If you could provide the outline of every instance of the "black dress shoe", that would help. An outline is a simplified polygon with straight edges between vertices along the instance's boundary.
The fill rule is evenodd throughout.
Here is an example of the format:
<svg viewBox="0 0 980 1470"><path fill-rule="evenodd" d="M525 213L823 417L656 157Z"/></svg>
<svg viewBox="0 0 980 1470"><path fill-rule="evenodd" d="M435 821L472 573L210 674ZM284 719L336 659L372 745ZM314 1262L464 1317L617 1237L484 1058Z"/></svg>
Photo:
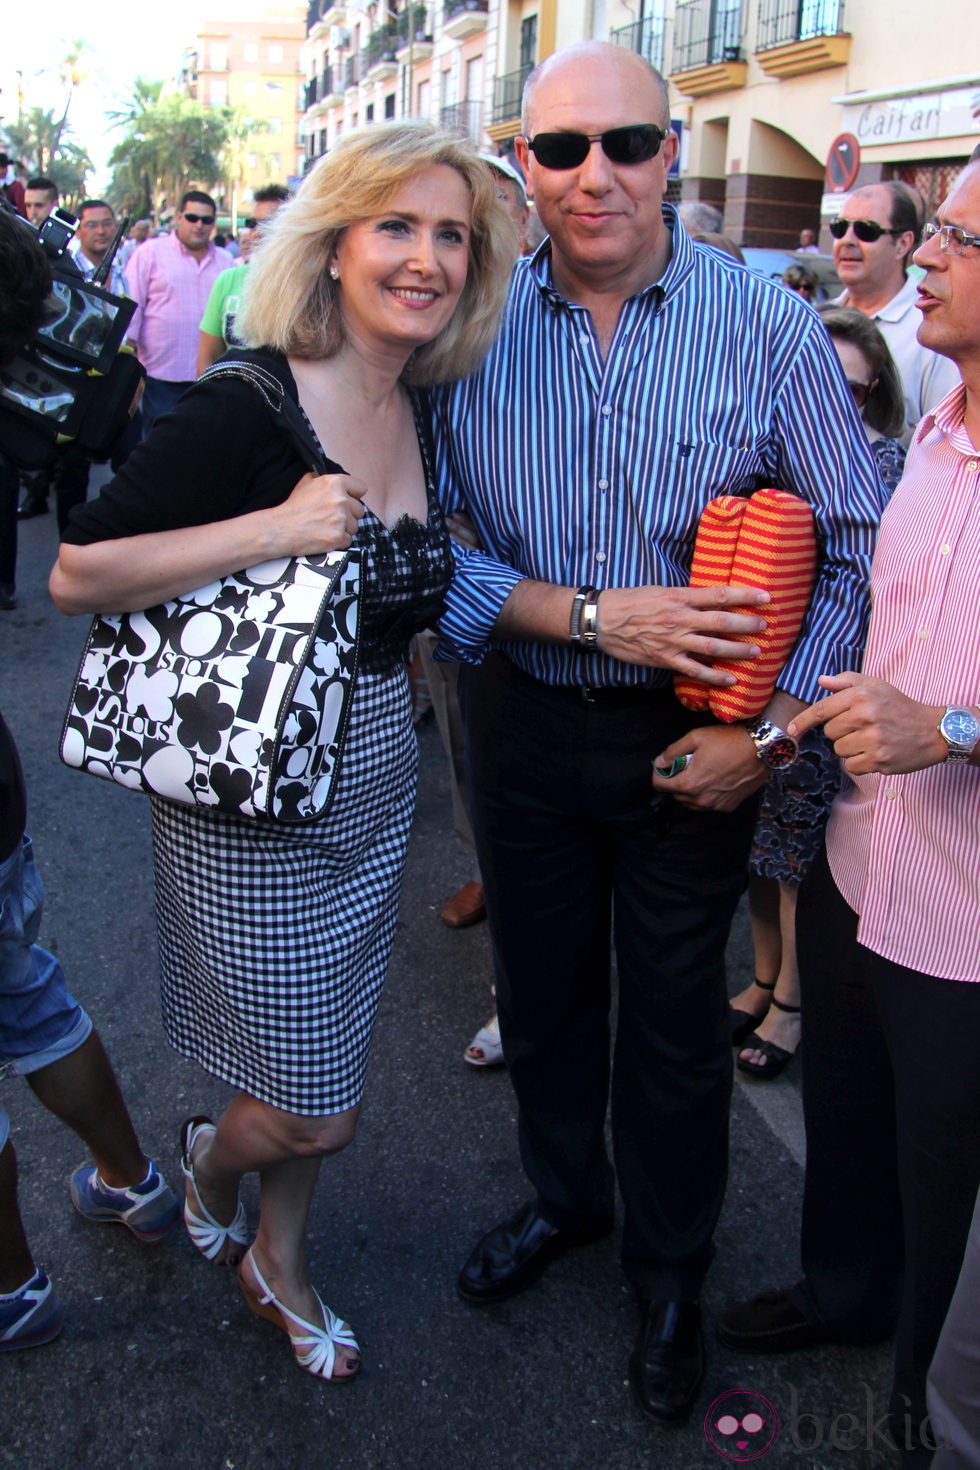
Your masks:
<svg viewBox="0 0 980 1470"><path fill-rule="evenodd" d="M539 1212L535 1204L527 1203L513 1216L491 1231L477 1243L459 1275L457 1285L461 1296L472 1305L501 1301L525 1289L541 1276L549 1264L570 1248L597 1240L608 1234L612 1227L611 1223L590 1234L576 1235L556 1229Z"/></svg>
<svg viewBox="0 0 980 1470"><path fill-rule="evenodd" d="M636 1344L630 1360L630 1380L639 1407L648 1418L660 1424L680 1423L689 1417L704 1377L705 1361L699 1302L650 1300L641 1302L641 1324Z"/></svg>
<svg viewBox="0 0 980 1470"><path fill-rule="evenodd" d="M46 500L34 498L28 498L17 508L17 519L25 520L49 513L49 507Z"/></svg>
<svg viewBox="0 0 980 1470"><path fill-rule="evenodd" d="M0 583L0 610L14 610L17 606L16 590L14 584L6 584Z"/></svg>
<svg viewBox="0 0 980 1470"><path fill-rule="evenodd" d="M790 1289L778 1289L765 1292L748 1301L739 1303L728 1309L719 1317L716 1327L718 1338L725 1346L735 1351L753 1354L771 1354L809 1348L827 1342L830 1335L811 1321L798 1309L792 1300Z"/></svg>

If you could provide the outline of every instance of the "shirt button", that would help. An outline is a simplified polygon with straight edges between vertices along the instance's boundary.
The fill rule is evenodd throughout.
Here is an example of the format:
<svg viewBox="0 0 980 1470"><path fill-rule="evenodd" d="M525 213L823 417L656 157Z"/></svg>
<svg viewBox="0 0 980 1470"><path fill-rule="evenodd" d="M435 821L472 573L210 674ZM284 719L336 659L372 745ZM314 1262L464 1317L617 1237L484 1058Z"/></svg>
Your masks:
<svg viewBox="0 0 980 1470"><path fill-rule="evenodd" d="M926 640L929 638L930 634L928 629L920 629L918 633L918 637L922 640Z"/></svg>
<svg viewBox="0 0 980 1470"><path fill-rule="evenodd" d="M940 548L940 554L944 556L949 554L951 550L950 544L943 544Z"/></svg>
<svg viewBox="0 0 980 1470"><path fill-rule="evenodd" d="M612 412L612 406L607 404L602 406L601 413L605 416L609 416Z"/></svg>
<svg viewBox="0 0 980 1470"><path fill-rule="evenodd" d="M976 472L980 467L980 463L975 458L967 462L967 469L972 472Z"/></svg>
<svg viewBox="0 0 980 1470"><path fill-rule="evenodd" d="M603 564L606 560L606 554L602 552L598 552L595 557L595 561L599 564Z"/></svg>
<svg viewBox="0 0 980 1470"><path fill-rule="evenodd" d="M885 794L887 800L895 800L899 795L898 789L893 788L887 788Z"/></svg>
<svg viewBox="0 0 980 1470"><path fill-rule="evenodd" d="M587 334L581 334L579 339L581 346L586 346L590 345L590 339Z"/></svg>
<svg viewBox="0 0 980 1470"><path fill-rule="evenodd" d="M598 487L602 490L607 490L609 481L605 479L600 479L598 483Z"/></svg>

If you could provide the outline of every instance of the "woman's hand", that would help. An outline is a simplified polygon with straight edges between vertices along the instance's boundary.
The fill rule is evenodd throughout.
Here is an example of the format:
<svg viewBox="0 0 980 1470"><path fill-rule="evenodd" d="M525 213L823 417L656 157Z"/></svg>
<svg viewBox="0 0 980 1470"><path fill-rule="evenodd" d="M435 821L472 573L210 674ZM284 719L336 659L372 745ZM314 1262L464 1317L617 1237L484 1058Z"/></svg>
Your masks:
<svg viewBox="0 0 980 1470"><path fill-rule="evenodd" d="M296 485L288 498L275 512L281 519L284 538L283 554L310 555L336 550L345 550L350 546L365 508L361 502L368 488L364 482L346 474L330 474L318 476L307 474Z"/></svg>
<svg viewBox="0 0 980 1470"><path fill-rule="evenodd" d="M48 585L56 605L65 613L137 611L199 588L220 577L269 560L296 555L312 555L349 548L364 508L360 502L367 488L363 482L342 474L316 476L306 473L283 504L204 525L107 540L82 546L63 543Z"/></svg>

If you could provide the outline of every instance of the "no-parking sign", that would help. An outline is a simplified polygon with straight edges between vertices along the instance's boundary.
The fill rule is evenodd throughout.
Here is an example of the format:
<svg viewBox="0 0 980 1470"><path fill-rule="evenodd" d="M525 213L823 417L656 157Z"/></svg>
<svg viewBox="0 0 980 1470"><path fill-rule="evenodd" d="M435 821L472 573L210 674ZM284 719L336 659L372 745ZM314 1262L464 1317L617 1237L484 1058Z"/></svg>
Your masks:
<svg viewBox="0 0 980 1470"><path fill-rule="evenodd" d="M845 133L838 136L832 143L828 152L826 167L826 182L828 189L834 192L847 193L852 189L860 167L860 146L854 134Z"/></svg>

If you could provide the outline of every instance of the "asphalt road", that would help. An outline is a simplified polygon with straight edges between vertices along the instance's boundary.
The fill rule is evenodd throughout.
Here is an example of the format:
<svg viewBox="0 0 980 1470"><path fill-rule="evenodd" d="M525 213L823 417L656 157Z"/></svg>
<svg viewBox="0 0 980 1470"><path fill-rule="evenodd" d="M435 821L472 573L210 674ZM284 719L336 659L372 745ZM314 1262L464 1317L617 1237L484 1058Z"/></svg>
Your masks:
<svg viewBox="0 0 980 1470"><path fill-rule="evenodd" d="M355 1326L366 1364L356 1384L333 1388L296 1370L283 1336L248 1313L229 1272L205 1264L179 1229L158 1247L144 1248L124 1230L90 1224L72 1213L64 1184L84 1151L15 1078L2 1084L20 1164L21 1205L37 1259L54 1277L68 1313L62 1337L40 1350L0 1356L0 1465L27 1470L281 1470L319 1464L361 1470L579 1470L687 1470L760 1455L754 1445L722 1455L704 1434L704 1415L717 1397L742 1388L768 1400L766 1435L780 1421L765 1466L865 1470L893 1463L873 1434L887 1397L890 1351L825 1349L777 1359L740 1359L709 1339L709 1369L699 1410L687 1426L666 1433L648 1426L631 1404L625 1374L636 1318L611 1239L563 1257L536 1288L496 1308L467 1309L454 1294L455 1273L473 1241L525 1198L507 1074L467 1068L461 1050L489 1012L490 962L485 926L456 934L437 922L438 906L469 874L452 837L444 764L434 726L421 728L422 781L398 933L374 1048L357 1144L324 1167L314 1207L310 1254L321 1296ZM61 766L57 753L61 720L84 632L82 621L60 617L46 596L46 571L56 551L53 515L22 525L18 610L0 615L0 706L20 745L29 787L30 827L49 894L42 939L63 958L72 987L91 1012L118 1071L145 1147L178 1185L177 1128L187 1114L219 1111L229 1091L169 1050L159 1020L147 803ZM802 1140L794 1070L777 1083L737 1086L732 1112L732 1177L703 1304L709 1317L731 1301L796 1274ZM732 936L731 989L745 985L751 966L744 916ZM245 1194L253 1219L256 1199L252 1180Z"/></svg>

